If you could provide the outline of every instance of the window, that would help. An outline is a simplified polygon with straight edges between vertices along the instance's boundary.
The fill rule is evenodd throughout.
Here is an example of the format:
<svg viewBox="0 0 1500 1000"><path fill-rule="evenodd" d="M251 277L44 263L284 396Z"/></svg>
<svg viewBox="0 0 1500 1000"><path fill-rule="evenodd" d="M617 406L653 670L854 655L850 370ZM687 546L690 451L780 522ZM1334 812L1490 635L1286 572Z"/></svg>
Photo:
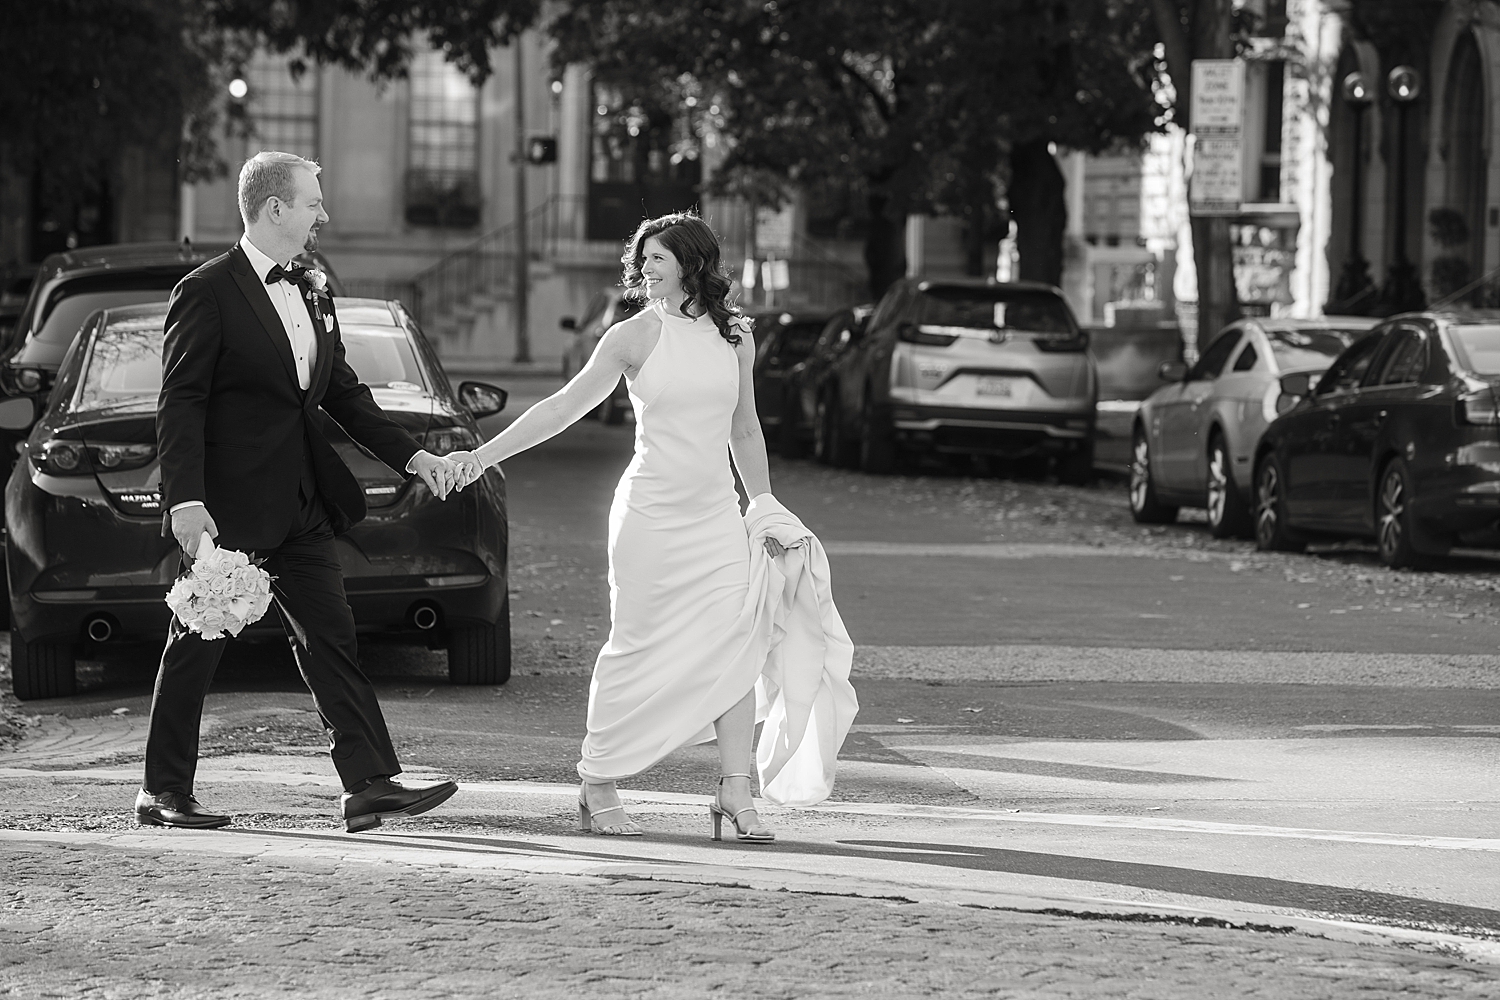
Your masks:
<svg viewBox="0 0 1500 1000"><path fill-rule="evenodd" d="M1247 343L1245 347L1241 352L1235 362L1232 369L1235 372L1247 372L1254 368L1259 358L1254 343Z"/></svg>
<svg viewBox="0 0 1500 1000"><path fill-rule="evenodd" d="M1218 377L1234 349L1240 342L1242 334L1241 330L1230 330L1216 339L1189 373L1187 381L1213 380Z"/></svg>
<svg viewBox="0 0 1500 1000"><path fill-rule="evenodd" d="M715 103L704 109L695 97L680 107L628 100L619 89L599 84L593 86L587 238L617 240L628 237L641 219L696 207L702 172L698 129L705 111L711 118L721 110Z"/></svg>
<svg viewBox="0 0 1500 1000"><path fill-rule="evenodd" d="M410 70L411 103L410 107L408 171L406 181L406 218L411 224L452 227L471 227L479 224L481 207L478 166L478 93L466 77L435 51L426 51L414 56Z"/></svg>
<svg viewBox="0 0 1500 1000"><path fill-rule="evenodd" d="M1370 336L1358 342L1337 359L1319 382L1315 391L1319 395L1353 390L1358 388L1384 338L1380 336Z"/></svg>
<svg viewBox="0 0 1500 1000"><path fill-rule="evenodd" d="M293 153L308 159L317 160L319 152L319 82L316 70L307 70L294 79L285 57L262 52L255 55L246 69L248 86L247 109L255 137L261 148Z"/></svg>
<svg viewBox="0 0 1500 1000"><path fill-rule="evenodd" d="M1376 384L1383 385L1397 385L1419 382L1426 367L1425 339L1415 330L1402 330L1397 334L1398 340L1388 355Z"/></svg>

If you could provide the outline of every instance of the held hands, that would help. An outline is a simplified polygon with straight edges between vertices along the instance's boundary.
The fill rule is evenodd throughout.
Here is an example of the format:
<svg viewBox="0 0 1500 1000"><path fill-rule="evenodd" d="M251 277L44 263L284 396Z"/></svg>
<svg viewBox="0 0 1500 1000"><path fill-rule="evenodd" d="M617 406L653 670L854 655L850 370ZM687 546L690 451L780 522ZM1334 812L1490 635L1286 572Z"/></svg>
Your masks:
<svg viewBox="0 0 1500 1000"><path fill-rule="evenodd" d="M483 475L485 468L474 451L455 451L446 456L448 461L454 465L458 475L455 489L461 491L466 487L476 481Z"/></svg>
<svg viewBox="0 0 1500 1000"><path fill-rule="evenodd" d="M173 536L178 543L188 564L192 563L204 533L216 539L219 533L215 523L205 506L196 504L178 510L171 514L171 527Z"/></svg>
<svg viewBox="0 0 1500 1000"><path fill-rule="evenodd" d="M441 458L424 450L416 453L411 460L409 467L411 471L418 475L439 500L445 500L449 492L459 483L459 468L452 460L452 456Z"/></svg>

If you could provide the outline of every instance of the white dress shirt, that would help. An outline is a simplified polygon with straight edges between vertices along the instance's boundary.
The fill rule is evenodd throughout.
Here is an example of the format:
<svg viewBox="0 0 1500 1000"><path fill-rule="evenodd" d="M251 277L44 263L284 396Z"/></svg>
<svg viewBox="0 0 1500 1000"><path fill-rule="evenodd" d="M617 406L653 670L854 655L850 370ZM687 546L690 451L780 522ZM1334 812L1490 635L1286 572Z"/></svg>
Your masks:
<svg viewBox="0 0 1500 1000"><path fill-rule="evenodd" d="M283 280L264 285L267 274L278 263L259 250L246 234L240 242L259 281L265 289L282 322L294 357L299 387L305 392L311 384L311 369L316 360L316 334L304 300L302 285Z"/></svg>

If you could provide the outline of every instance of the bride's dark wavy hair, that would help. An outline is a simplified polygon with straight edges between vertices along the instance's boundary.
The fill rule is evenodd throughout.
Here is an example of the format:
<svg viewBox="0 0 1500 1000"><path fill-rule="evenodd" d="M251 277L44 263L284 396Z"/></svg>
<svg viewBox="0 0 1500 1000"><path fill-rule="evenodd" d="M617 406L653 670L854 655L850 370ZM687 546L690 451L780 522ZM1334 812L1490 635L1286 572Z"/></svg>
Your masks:
<svg viewBox="0 0 1500 1000"><path fill-rule="evenodd" d="M629 242L621 260L624 267L622 282L629 298L644 301L647 297L643 271L645 240L654 237L675 256L681 270L681 284L685 294L683 312L692 317L708 315L726 341L738 347L742 339L732 325L732 321L743 314L728 302L732 282L723 272L719 242L712 230L701 218L690 212L677 212L642 222Z"/></svg>

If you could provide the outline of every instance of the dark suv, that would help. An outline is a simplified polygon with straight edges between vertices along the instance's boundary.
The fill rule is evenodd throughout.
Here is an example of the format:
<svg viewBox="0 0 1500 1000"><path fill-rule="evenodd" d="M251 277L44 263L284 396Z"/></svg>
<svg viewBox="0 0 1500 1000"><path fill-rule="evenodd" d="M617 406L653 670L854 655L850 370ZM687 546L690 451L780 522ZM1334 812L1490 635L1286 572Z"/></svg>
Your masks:
<svg viewBox="0 0 1500 1000"><path fill-rule="evenodd" d="M1082 483L1092 475L1097 375L1087 349L1087 340L1058 289L1042 283L903 279L885 293L869 322L866 334L839 359L826 396L833 415L835 437L857 443L860 467L871 472L891 472L903 458L922 453L988 455L1012 458L1040 455L1055 457L1060 479Z"/></svg>
<svg viewBox="0 0 1500 1000"><path fill-rule="evenodd" d="M181 244L165 242L99 245L51 255L44 259L15 325L0 343L0 389L10 398L0 415L0 443L6 456L6 471L16 463L16 443L24 441L44 406L62 360L87 317L99 310L168 300L173 287L189 272L229 249L229 244L194 245L185 240ZM327 272L335 295L343 291L322 255L313 252L298 259ZM30 411L16 399L30 401Z"/></svg>

